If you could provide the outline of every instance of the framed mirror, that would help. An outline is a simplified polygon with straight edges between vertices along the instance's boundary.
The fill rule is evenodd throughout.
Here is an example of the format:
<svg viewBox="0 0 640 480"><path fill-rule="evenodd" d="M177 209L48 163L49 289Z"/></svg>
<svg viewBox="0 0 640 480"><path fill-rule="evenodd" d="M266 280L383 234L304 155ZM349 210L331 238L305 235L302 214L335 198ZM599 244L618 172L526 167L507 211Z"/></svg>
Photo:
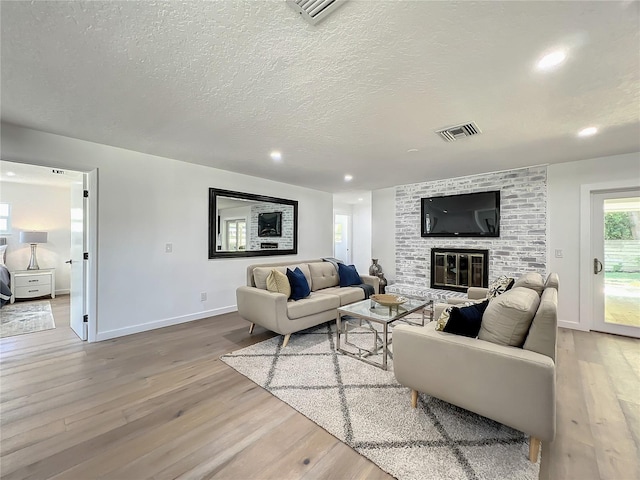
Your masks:
<svg viewBox="0 0 640 480"><path fill-rule="evenodd" d="M297 254L297 225L298 205L297 201L226 190L209 188L209 259L258 256Z"/></svg>

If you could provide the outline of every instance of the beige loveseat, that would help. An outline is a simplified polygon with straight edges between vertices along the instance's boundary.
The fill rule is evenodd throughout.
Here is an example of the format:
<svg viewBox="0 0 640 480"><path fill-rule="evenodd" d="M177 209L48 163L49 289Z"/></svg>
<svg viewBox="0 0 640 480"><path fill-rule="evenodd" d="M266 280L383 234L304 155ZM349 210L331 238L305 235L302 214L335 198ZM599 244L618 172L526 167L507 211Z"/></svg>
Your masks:
<svg viewBox="0 0 640 480"><path fill-rule="evenodd" d="M530 435L530 460L537 461L540 441L553 441L555 434L556 407L555 390L555 360L556 348L558 275L553 273L534 290L520 285L491 300L482 317L482 326L478 338L471 338L435 330L437 322L431 322L424 327L400 325L393 330L394 373L399 383L412 389L412 406L416 406L419 391L494 420ZM494 315L503 331L515 328L515 320L512 325L509 319L518 317L525 309L534 315L531 324L525 326L523 343L517 346L495 343L500 332L484 330L487 315ZM439 305L438 312L445 306Z"/></svg>
<svg viewBox="0 0 640 480"><path fill-rule="evenodd" d="M339 307L365 299L364 289L357 287L340 287L338 273L332 263L320 260L299 261L250 265L247 269L247 285L236 288L236 294L238 311L241 317L250 322L250 334L255 324L285 336L282 347L286 346L292 333L336 319ZM311 289L309 297L295 301L288 301L286 295L268 291L265 283L273 268L285 274L288 267L293 270L298 266L303 273ZM375 293L379 293L379 277L359 274L363 283L371 285Z"/></svg>

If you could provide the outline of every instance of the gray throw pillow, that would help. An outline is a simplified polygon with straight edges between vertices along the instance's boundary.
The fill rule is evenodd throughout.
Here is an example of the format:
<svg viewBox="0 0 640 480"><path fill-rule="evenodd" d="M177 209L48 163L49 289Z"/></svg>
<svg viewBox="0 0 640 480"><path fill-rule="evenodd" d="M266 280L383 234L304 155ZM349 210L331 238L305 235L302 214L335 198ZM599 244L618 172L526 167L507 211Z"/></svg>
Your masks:
<svg viewBox="0 0 640 480"><path fill-rule="evenodd" d="M497 344L521 347L524 341L540 302L540 298L535 291L527 288L519 287L508 291L491 300L482 317L482 322L478 338Z"/></svg>

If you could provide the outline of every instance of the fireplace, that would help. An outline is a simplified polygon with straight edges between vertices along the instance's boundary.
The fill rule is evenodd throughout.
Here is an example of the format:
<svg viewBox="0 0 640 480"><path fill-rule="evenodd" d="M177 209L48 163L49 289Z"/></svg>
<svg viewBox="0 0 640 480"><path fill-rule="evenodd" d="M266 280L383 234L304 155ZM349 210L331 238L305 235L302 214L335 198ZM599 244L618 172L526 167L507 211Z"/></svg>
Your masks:
<svg viewBox="0 0 640 480"><path fill-rule="evenodd" d="M447 248L431 248L431 288L449 290L461 292L466 292L468 287L488 287L488 250Z"/></svg>

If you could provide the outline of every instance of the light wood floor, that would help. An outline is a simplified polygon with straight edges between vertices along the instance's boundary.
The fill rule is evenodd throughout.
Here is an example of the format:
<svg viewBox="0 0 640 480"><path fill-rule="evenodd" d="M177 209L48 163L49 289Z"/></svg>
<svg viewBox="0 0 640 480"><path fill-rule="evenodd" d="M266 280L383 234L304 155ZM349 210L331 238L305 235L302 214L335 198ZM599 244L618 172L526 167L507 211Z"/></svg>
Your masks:
<svg viewBox="0 0 640 480"><path fill-rule="evenodd" d="M218 360L221 354L273 336L257 326L253 336L248 336L248 325L234 313L94 344L81 343L68 327L68 297L57 297L52 303L57 329L0 340L0 473L3 479L86 479L102 477L114 479L172 478L285 479L391 479L383 471L301 415ZM640 353L638 340L601 334L561 330L559 336L558 367L558 436L553 444L543 444L541 479L602 479L629 480L640 478L637 449L640 442Z"/></svg>

